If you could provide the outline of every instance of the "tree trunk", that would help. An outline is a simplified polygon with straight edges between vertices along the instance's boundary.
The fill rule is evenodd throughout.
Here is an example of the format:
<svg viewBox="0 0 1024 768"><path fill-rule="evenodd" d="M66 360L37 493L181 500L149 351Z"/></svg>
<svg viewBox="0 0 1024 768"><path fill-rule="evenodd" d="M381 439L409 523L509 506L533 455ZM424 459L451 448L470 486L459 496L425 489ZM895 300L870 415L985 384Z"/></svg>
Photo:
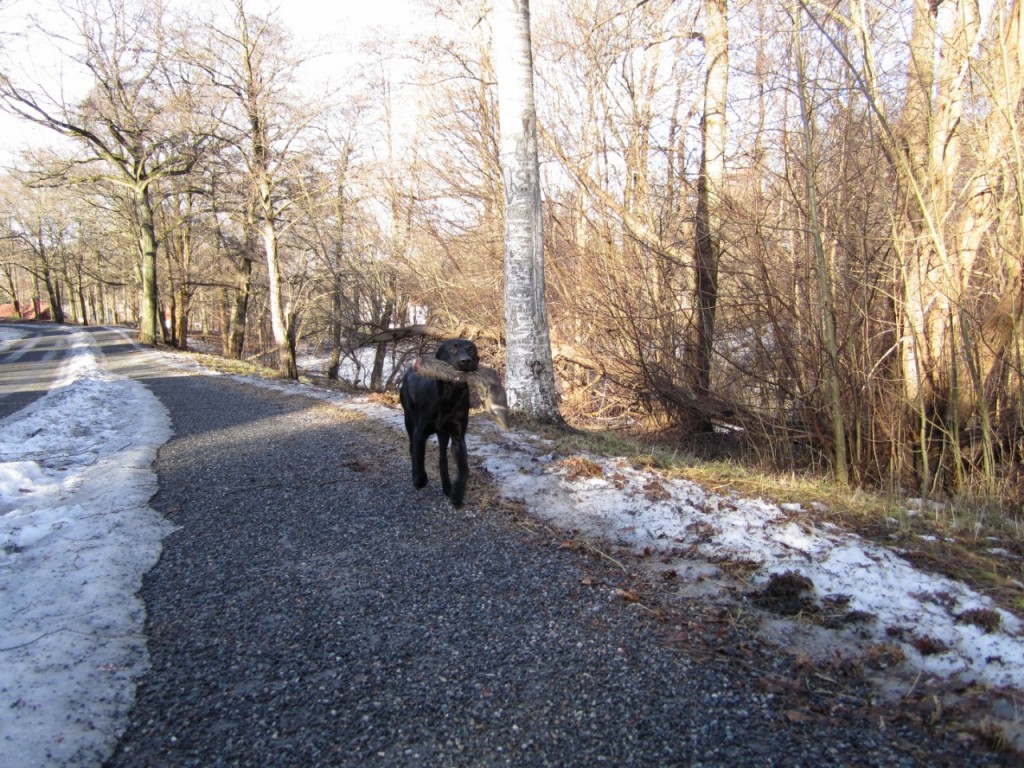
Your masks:
<svg viewBox="0 0 1024 768"><path fill-rule="evenodd" d="M236 264L236 285L233 299L231 306L227 331L227 357L240 360L243 355L247 318L248 305L251 293L252 259L244 255Z"/></svg>
<svg viewBox="0 0 1024 768"><path fill-rule="evenodd" d="M723 188L725 175L726 105L728 78L728 41L727 0L705 0L705 47L707 64L702 125L702 151L697 190L697 205L695 227L695 288L696 328L691 362L693 379L692 386L697 394L706 395L710 391L715 322L718 297L718 272L721 253ZM709 429L710 424L701 424L700 428Z"/></svg>
<svg viewBox="0 0 1024 768"><path fill-rule="evenodd" d="M510 407L544 421L561 422L556 397L545 294L544 261L536 117L533 90L533 71L528 0L495 0L492 19L494 39L494 66L498 89L501 162L505 202L505 291L506 385Z"/></svg>
<svg viewBox="0 0 1024 768"><path fill-rule="evenodd" d="M247 215L249 226L255 227L255 215L259 216L262 222L262 237L268 273L268 294L272 336L278 368L290 379L297 380L298 376L290 308L285 306L279 254L278 212L274 198L273 156L275 151L270 138L270 124L273 110L267 98L271 90L262 80L266 73L261 69L264 41L258 30L261 22L247 11L245 0L234 0L236 28L242 69L238 89L233 91L241 100L249 126L248 139L251 143L250 172L257 199L251 199Z"/></svg>
<svg viewBox="0 0 1024 768"><path fill-rule="evenodd" d="M15 313L19 319L23 317L17 288L14 277L13 267L7 263L0 266L3 271L6 278L8 288L7 289L12 299Z"/></svg>
<svg viewBox="0 0 1024 768"><path fill-rule="evenodd" d="M797 95L800 111L806 203L808 211L809 227L816 270L821 327L826 347L828 366L826 373L826 400L832 423L833 465L837 480L846 485L849 481L846 436L839 382L840 372L833 303L831 270L824 248L818 205L816 182L816 158L814 144L813 116L806 81L806 65L802 48L801 17L798 9L794 14L794 54L796 59Z"/></svg>
<svg viewBox="0 0 1024 768"><path fill-rule="evenodd" d="M381 391L383 387L383 377L384 365L388 346L387 342L379 342L376 346L373 365L371 370L370 389L376 391ZM388 298L379 319L378 325L383 328L391 328L395 307L394 299Z"/></svg>
<svg viewBox="0 0 1024 768"><path fill-rule="evenodd" d="M961 122L970 57L979 32L977 0L954 0L948 14L937 19L939 4L928 0L915 0L906 103L902 127L908 158L906 193L909 198L903 250L904 302L904 377L908 402L920 402L926 411L939 412L958 398L955 387L959 362L955 347L961 342L958 315L973 264L973 251L958 253L948 245L943 227L950 214L951 195L962 164L960 145Z"/></svg>
<svg viewBox="0 0 1024 768"><path fill-rule="evenodd" d="M264 215L263 235L268 274L268 292L271 326L278 368L288 379L297 380L298 376L294 345L289 332L290 326L283 301L281 276L278 249L278 242L276 230L269 208L265 208Z"/></svg>
<svg viewBox="0 0 1024 768"><path fill-rule="evenodd" d="M140 253L142 262L141 311L139 334L140 343L153 346L157 343L158 323L157 267L157 242L155 234L154 216L148 184L136 189L136 196L140 217Z"/></svg>
<svg viewBox="0 0 1024 768"><path fill-rule="evenodd" d="M42 278L47 294L51 310L51 317L54 322L64 324L65 318L59 286L50 268L46 249L43 243L42 236L40 229L38 248ZM40 313L37 307L36 314L37 320Z"/></svg>
<svg viewBox="0 0 1024 768"><path fill-rule="evenodd" d="M65 323L66 318L62 304L62 299L59 287L48 267L44 267L44 283L46 288L51 310L51 316L53 321L61 324ZM38 319L39 312L35 315Z"/></svg>
<svg viewBox="0 0 1024 768"><path fill-rule="evenodd" d="M328 380L338 380L340 367L343 324L341 316L343 309L342 279L335 274L332 292L332 310L330 326L331 353L327 371Z"/></svg>
<svg viewBox="0 0 1024 768"><path fill-rule="evenodd" d="M191 297L183 280L177 288L176 299L177 312L175 318L175 324L172 335L177 348L183 350L188 350L188 335L189 317L191 309Z"/></svg>
<svg viewBox="0 0 1024 768"><path fill-rule="evenodd" d="M82 312L82 325L87 327L90 323L89 316L89 311L85 293L84 280L81 269L79 267L77 278L77 287L79 302Z"/></svg>

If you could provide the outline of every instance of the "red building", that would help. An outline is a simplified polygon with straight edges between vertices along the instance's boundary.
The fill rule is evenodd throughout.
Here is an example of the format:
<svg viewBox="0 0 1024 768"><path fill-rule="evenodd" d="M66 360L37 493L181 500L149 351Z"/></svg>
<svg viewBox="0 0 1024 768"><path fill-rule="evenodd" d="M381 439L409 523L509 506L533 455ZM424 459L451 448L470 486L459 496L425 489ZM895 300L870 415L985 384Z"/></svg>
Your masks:
<svg viewBox="0 0 1024 768"><path fill-rule="evenodd" d="M49 305L44 304L37 300L32 301L29 305L21 307L22 311L20 318L13 303L0 304L0 320L42 320L47 321L52 320Z"/></svg>

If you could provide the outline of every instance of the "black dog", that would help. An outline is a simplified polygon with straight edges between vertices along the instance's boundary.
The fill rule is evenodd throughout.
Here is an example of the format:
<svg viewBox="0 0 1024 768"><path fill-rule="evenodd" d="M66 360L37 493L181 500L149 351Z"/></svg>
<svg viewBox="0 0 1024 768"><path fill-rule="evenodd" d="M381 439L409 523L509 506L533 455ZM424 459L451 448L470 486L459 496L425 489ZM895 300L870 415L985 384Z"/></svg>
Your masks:
<svg viewBox="0 0 1024 768"><path fill-rule="evenodd" d="M410 369L404 374L400 390L400 400L403 408L406 428L409 436L413 483L416 488L424 487L428 480L425 468L425 447L428 436L437 434L439 447L439 470L444 494L449 497L453 506L458 507L463 503L469 468L465 438L467 432L470 403L469 387L464 383L447 382L420 376ZM444 342L436 352L435 357L464 372L475 371L480 360L475 343L462 339L452 339ZM448 462L449 441L452 445L457 467L457 475L453 486L449 477Z"/></svg>

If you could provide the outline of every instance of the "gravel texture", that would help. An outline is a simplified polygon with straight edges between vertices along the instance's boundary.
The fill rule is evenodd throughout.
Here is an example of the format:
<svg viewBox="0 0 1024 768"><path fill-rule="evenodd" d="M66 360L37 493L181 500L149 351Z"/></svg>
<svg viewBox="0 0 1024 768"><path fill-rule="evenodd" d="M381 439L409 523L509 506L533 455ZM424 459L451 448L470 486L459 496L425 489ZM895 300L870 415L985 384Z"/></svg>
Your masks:
<svg viewBox="0 0 1024 768"><path fill-rule="evenodd" d="M743 659L720 653L696 655L665 639L682 617L659 621L621 595L630 588L613 566L517 524L510 512L476 506L487 494L479 469L471 474L466 508L455 511L442 499L430 453L431 483L420 492L412 489L403 437L374 427L331 406L218 378L139 368L132 355L105 350L114 367L143 379L171 412L176 433L156 461L161 489L151 504L180 528L165 540L162 558L143 583L151 669L142 679L130 723L107 766L598 766L836 766L1009 765L1008 758L963 747L956 739L881 718L839 699L794 717L794 707L815 703L768 687ZM784 676L784 659L760 656L756 664Z"/></svg>

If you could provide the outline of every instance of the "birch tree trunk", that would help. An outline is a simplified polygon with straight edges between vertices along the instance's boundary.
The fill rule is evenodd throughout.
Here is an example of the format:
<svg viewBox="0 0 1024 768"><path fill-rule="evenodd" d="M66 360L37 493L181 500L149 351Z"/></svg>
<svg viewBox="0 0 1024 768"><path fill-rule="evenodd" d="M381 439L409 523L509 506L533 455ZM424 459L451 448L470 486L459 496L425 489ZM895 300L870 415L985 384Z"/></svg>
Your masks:
<svg viewBox="0 0 1024 768"><path fill-rule="evenodd" d="M544 421L561 421L556 399L545 293L543 239L535 106L533 92L533 71L528 0L495 0L493 6L494 66L498 89L500 136L499 151L505 198L505 285L506 385L510 407Z"/></svg>

